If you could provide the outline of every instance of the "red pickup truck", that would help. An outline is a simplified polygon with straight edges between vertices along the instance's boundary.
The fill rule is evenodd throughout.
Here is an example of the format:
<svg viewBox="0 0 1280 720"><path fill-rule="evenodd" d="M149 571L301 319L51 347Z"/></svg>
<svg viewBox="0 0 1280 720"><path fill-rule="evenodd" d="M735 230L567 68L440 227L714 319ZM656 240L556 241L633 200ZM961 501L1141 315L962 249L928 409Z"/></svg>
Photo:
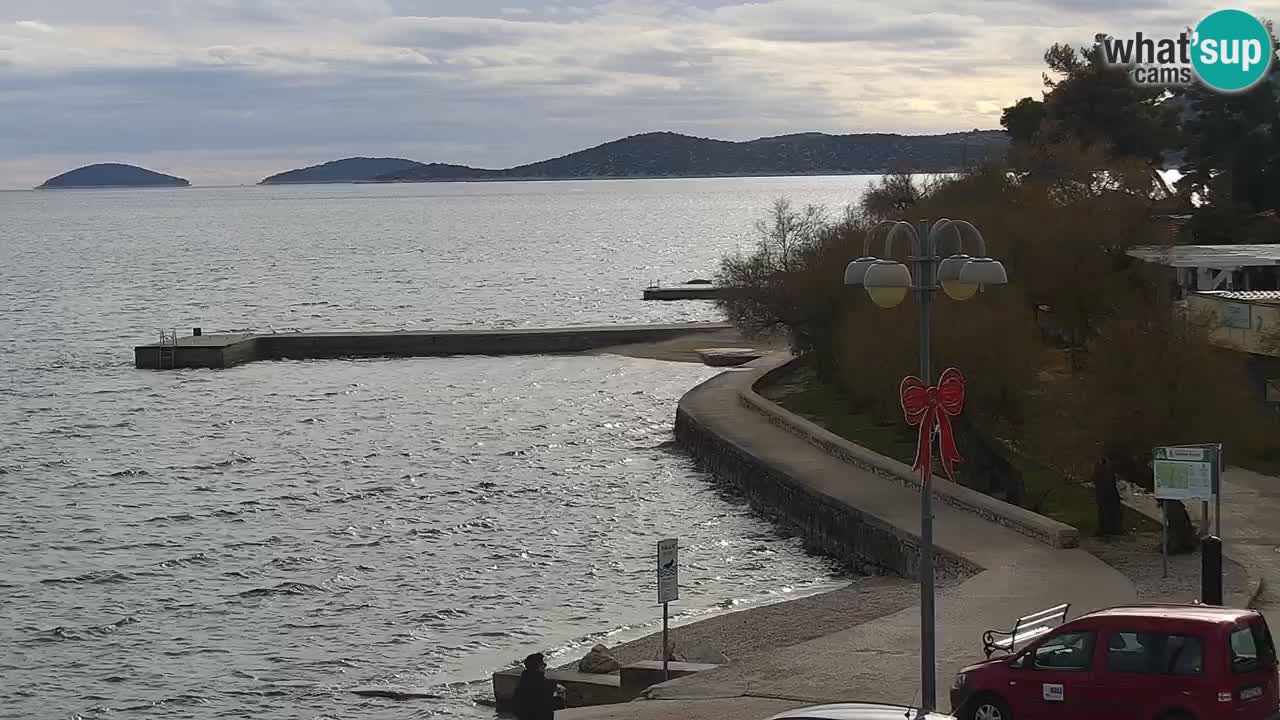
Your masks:
<svg viewBox="0 0 1280 720"><path fill-rule="evenodd" d="M1033 643L1007 657L993 659L965 668L956 676L951 695L953 714L964 720L1280 720L1280 681L1274 644L1265 619L1259 612L1200 605L1146 605L1114 608L1090 613L1046 632Z"/></svg>

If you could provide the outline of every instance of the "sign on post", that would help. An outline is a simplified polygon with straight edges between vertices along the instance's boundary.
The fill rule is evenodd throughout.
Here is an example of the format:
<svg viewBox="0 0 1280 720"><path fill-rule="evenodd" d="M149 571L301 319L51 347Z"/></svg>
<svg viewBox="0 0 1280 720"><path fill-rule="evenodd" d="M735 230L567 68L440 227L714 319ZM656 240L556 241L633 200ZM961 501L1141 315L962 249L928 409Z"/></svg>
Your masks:
<svg viewBox="0 0 1280 720"><path fill-rule="evenodd" d="M1202 525L1207 525L1207 501L1218 500L1214 515L1217 528L1217 536L1221 536L1220 484L1221 464L1221 444L1207 444L1203 445L1167 446L1154 448L1152 465L1154 484L1154 496L1161 501L1163 577L1168 577L1168 512L1164 501L1176 501L1199 500L1205 503L1202 512Z"/></svg>
<svg viewBox="0 0 1280 720"><path fill-rule="evenodd" d="M1154 448L1153 454L1154 496L1162 500L1210 500L1218 493L1219 481L1218 446L1171 446Z"/></svg>
<svg viewBox="0 0 1280 720"><path fill-rule="evenodd" d="M666 603L678 600L678 539L668 539L658 542L657 559L657 571L658 603Z"/></svg>
<svg viewBox="0 0 1280 720"><path fill-rule="evenodd" d="M667 539L659 541L657 551L657 571L658 601L663 607L662 657L664 680L670 680L669 665L670 654L669 631L669 603L678 599L678 539Z"/></svg>

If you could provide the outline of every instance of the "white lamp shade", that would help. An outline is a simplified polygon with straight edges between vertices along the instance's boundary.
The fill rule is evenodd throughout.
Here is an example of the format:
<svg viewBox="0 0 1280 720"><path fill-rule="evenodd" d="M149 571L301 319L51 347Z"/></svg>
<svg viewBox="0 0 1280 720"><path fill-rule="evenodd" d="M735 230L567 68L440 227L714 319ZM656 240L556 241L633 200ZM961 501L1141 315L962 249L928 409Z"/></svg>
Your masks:
<svg viewBox="0 0 1280 720"><path fill-rule="evenodd" d="M878 306L886 308L895 307L904 300L912 282L910 271L903 264L889 260L877 260L868 267L862 283L866 288L870 297Z"/></svg>
<svg viewBox="0 0 1280 720"><path fill-rule="evenodd" d="M878 306L886 309L895 307L901 304L905 298L908 290L907 288L868 287L867 292L872 301Z"/></svg>
<svg viewBox="0 0 1280 720"><path fill-rule="evenodd" d="M941 283L941 287L946 295L954 300L961 301L970 299L976 295L981 286L974 283L967 283L956 280L951 281L945 281Z"/></svg>
<svg viewBox="0 0 1280 720"><path fill-rule="evenodd" d="M939 282L955 281L959 280L961 269L973 259L967 254L956 254L943 259L939 264L937 273Z"/></svg>
<svg viewBox="0 0 1280 720"><path fill-rule="evenodd" d="M867 256L863 256L848 264L845 272L844 281L846 285L854 286L858 286L862 285L867 269L876 262L876 258Z"/></svg>
<svg viewBox="0 0 1280 720"><path fill-rule="evenodd" d="M974 258L964 265L958 278L961 283L982 286L1008 284L1007 274L1003 264L990 258Z"/></svg>
<svg viewBox="0 0 1280 720"><path fill-rule="evenodd" d="M940 262L938 270L938 280L944 292L954 300L966 300L971 298L977 293L979 286L973 283L961 282L960 278L963 268L972 261L971 257L965 254L957 254L946 258Z"/></svg>

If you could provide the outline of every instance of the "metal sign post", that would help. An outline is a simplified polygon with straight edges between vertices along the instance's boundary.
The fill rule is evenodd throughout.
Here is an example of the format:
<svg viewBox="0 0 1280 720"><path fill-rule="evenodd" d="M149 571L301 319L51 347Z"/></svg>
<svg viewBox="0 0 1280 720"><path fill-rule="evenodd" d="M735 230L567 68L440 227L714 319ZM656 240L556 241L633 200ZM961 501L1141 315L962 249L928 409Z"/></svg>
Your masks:
<svg viewBox="0 0 1280 720"><path fill-rule="evenodd" d="M1211 499L1216 503L1215 520L1220 534L1220 494L1221 444L1205 444L1202 445L1154 447L1152 465L1154 484L1154 494L1161 506L1163 576L1168 577L1168 516L1167 501L1179 501L1202 500L1201 536L1207 535L1207 521L1208 503Z"/></svg>
<svg viewBox="0 0 1280 720"><path fill-rule="evenodd" d="M669 603L678 599L678 539L659 540L657 550L657 575L658 601L663 607L662 657L664 681L670 680L669 665L670 652L669 635Z"/></svg>
<svg viewBox="0 0 1280 720"><path fill-rule="evenodd" d="M1162 533L1161 537L1162 561L1162 578L1168 578L1168 511L1166 501L1162 499L1158 499L1161 510L1161 519Z"/></svg>
<svg viewBox="0 0 1280 720"><path fill-rule="evenodd" d="M1215 536L1221 540L1222 536L1221 517L1221 495L1220 488L1222 464L1222 459L1221 444L1216 444L1214 448L1216 456L1216 472L1213 479L1213 489L1215 508L1214 512L1215 526Z"/></svg>

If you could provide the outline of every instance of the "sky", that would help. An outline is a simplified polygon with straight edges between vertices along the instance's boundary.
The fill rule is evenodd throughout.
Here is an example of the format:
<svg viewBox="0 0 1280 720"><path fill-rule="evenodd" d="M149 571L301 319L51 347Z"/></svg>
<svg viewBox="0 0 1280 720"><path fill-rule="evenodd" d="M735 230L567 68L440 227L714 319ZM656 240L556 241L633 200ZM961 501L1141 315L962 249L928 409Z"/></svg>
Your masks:
<svg viewBox="0 0 1280 720"><path fill-rule="evenodd" d="M768 0L735 3L729 0L0 0L0 187L30 187L57 173L91 162L128 162L207 184L253 183L274 172L353 155L391 156L485 167L505 167L552 157L633 134L661 130L732 140L807 131L928 133L997 128L1001 107L1041 91L1042 51L1053 42L1088 43L1095 34L1172 33L1220 7L1179 0ZM1280 0L1239 8L1280 19Z"/></svg>

